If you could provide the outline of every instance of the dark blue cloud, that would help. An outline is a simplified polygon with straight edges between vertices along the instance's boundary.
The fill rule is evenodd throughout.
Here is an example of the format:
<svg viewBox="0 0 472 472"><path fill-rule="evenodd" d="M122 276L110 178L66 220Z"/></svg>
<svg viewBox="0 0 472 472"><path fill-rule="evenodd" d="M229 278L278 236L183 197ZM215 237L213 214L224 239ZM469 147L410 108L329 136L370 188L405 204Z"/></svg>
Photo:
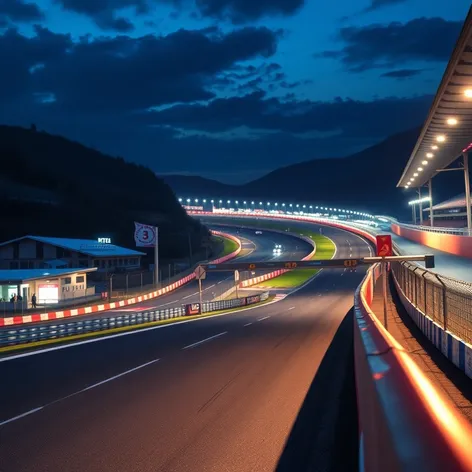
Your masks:
<svg viewBox="0 0 472 472"><path fill-rule="evenodd" d="M425 70L417 69L398 69L400 70L395 70L381 74L380 78L381 77L386 78L391 78L395 79L400 80L411 78L421 74Z"/></svg>
<svg viewBox="0 0 472 472"><path fill-rule="evenodd" d="M14 22L29 22L44 20L44 12L39 8L37 4L23 0L0 0L0 23L6 24L7 20Z"/></svg>
<svg viewBox="0 0 472 472"><path fill-rule="evenodd" d="M418 18L405 23L376 24L358 27L344 27L339 31L338 39L345 44L340 50L328 50L314 56L338 59L350 70L354 72L360 72L368 69L393 67L398 63L402 64L411 61L427 61L431 62L448 60L460 33L462 22L445 20L441 18Z"/></svg>

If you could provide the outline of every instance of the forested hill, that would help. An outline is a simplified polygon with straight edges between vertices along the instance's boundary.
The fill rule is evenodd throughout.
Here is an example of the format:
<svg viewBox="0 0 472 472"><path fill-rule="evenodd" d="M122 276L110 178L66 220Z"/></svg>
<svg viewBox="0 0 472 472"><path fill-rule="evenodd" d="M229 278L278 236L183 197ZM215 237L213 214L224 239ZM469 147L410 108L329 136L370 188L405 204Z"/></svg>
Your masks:
<svg viewBox="0 0 472 472"><path fill-rule="evenodd" d="M162 256L175 257L185 256L188 246L188 234L192 235L195 250L206 236L205 230L196 222L186 215L169 186L155 175L150 169L109 156L70 140L32 129L0 125L0 200L2 211L2 223L0 227L0 241L28 234L52 236L94 238L100 235L111 235L116 244L133 247L134 220L159 226Z"/></svg>

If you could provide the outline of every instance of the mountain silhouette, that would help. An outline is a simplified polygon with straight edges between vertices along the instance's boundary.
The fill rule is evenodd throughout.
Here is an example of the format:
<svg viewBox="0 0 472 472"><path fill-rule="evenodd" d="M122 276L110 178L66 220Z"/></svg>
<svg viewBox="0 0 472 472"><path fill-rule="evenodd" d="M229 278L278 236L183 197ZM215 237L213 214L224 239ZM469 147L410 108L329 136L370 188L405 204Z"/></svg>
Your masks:
<svg viewBox="0 0 472 472"><path fill-rule="evenodd" d="M413 190L407 191L396 187L420 133L420 127L390 136L381 142L362 151L344 158L314 159L277 169L262 177L243 185L234 186L199 177L172 175L163 178L181 197L257 199L275 202L293 202L308 203L323 206L336 206L378 213L385 213L395 216L409 216L408 199L417 198ZM454 172L448 172L446 176L440 176L440 185L434 188L434 200L438 202L461 189L463 177Z"/></svg>

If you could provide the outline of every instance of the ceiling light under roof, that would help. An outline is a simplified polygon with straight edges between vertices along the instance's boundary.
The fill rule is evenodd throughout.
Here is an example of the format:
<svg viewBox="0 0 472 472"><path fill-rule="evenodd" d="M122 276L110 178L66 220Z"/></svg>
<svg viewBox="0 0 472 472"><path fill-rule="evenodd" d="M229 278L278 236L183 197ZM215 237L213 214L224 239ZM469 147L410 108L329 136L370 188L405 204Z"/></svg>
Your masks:
<svg viewBox="0 0 472 472"><path fill-rule="evenodd" d="M467 89L464 91L464 95L468 98L472 98L472 89Z"/></svg>
<svg viewBox="0 0 472 472"><path fill-rule="evenodd" d="M438 149L438 146L437 145L433 145L432 147L431 145L431 149L436 150Z"/></svg>
<svg viewBox="0 0 472 472"><path fill-rule="evenodd" d="M452 118L448 118L446 122L447 122L448 125L453 126L457 125L458 124L458 120L456 118L450 117Z"/></svg>
<svg viewBox="0 0 472 472"><path fill-rule="evenodd" d="M438 135L436 138L437 142L444 142L446 141L446 137L443 135Z"/></svg>
<svg viewBox="0 0 472 472"><path fill-rule="evenodd" d="M412 174L415 176L413 177L417 177L419 174L417 173Z"/></svg>
<svg viewBox="0 0 472 472"><path fill-rule="evenodd" d="M427 152L426 157L430 159L434 157L434 154L432 153L428 153Z"/></svg>
<svg viewBox="0 0 472 472"><path fill-rule="evenodd" d="M410 177L410 182L412 182L416 179L413 177L411 179Z"/></svg>
<svg viewBox="0 0 472 472"><path fill-rule="evenodd" d="M428 161L424 160L423 162L422 160L422 165L427 165L428 163Z"/></svg>
<svg viewBox="0 0 472 472"><path fill-rule="evenodd" d="M418 170L420 172L424 171L423 170L423 168L422 167L418 167L417 171Z"/></svg>

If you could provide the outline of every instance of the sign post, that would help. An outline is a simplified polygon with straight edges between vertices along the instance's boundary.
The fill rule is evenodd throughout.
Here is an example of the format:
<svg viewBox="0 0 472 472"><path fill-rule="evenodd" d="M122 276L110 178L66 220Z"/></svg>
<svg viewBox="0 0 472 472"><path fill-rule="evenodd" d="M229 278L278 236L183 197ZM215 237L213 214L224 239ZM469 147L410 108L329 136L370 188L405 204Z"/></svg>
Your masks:
<svg viewBox="0 0 472 472"><path fill-rule="evenodd" d="M158 228L151 226L135 222L135 233L134 235L137 248L138 247L154 247L154 282L157 287L159 280L159 268L158 245Z"/></svg>
<svg viewBox="0 0 472 472"><path fill-rule="evenodd" d="M383 258L393 256L393 247L391 235L376 235L377 256L378 256ZM388 310L387 306L388 298L388 264L385 260L381 262L383 297L384 326L388 331Z"/></svg>
<svg viewBox="0 0 472 472"><path fill-rule="evenodd" d="M235 288L236 294L236 298L239 298L238 291L238 287L240 278L240 274L238 270L235 270L234 272Z"/></svg>
<svg viewBox="0 0 472 472"><path fill-rule="evenodd" d="M206 278L206 271L204 267L200 266L198 266L195 271L195 275L198 280L199 288L199 300L200 306L199 310L201 315L203 308L202 285L202 280Z"/></svg>

